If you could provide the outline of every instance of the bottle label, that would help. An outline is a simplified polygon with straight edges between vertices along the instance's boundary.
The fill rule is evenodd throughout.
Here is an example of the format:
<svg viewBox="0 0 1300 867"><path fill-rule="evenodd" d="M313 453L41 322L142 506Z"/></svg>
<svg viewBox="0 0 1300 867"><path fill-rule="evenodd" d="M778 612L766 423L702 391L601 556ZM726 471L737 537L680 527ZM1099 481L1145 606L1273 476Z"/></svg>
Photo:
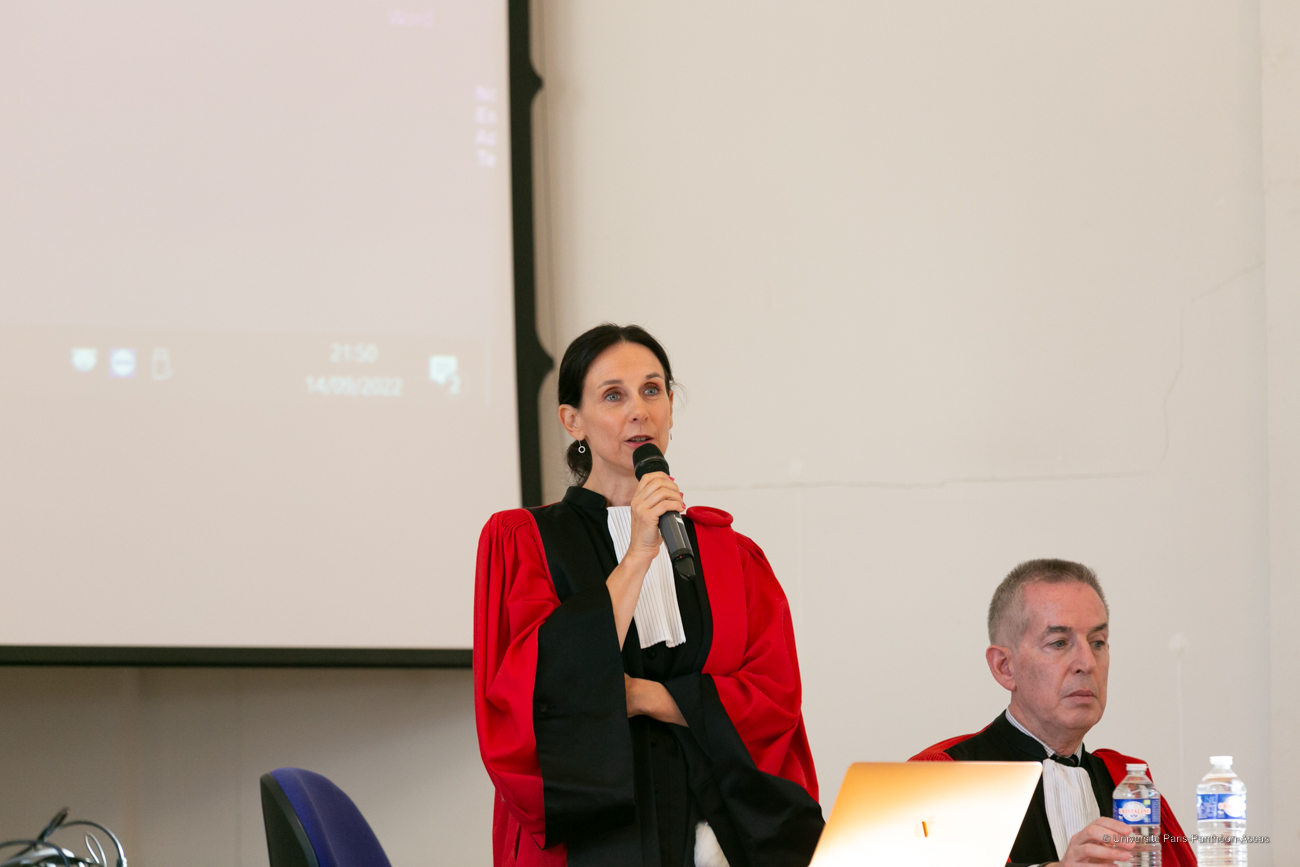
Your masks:
<svg viewBox="0 0 1300 867"><path fill-rule="evenodd" d="M1244 820L1246 816L1246 798L1245 794L1215 793L1213 794L1198 794L1197 798L1198 812L1198 820L1224 821L1229 820Z"/></svg>
<svg viewBox="0 0 1300 867"><path fill-rule="evenodd" d="M1143 826L1158 825L1160 821L1160 797L1153 797L1144 799L1130 799L1116 798L1113 802L1113 810L1114 818L1132 826Z"/></svg>

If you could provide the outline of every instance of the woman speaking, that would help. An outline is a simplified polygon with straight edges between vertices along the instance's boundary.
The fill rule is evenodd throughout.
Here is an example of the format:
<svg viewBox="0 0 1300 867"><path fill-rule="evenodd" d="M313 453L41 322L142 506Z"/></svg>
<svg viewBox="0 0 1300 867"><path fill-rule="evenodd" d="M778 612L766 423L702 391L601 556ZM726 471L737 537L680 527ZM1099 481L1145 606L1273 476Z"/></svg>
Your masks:
<svg viewBox="0 0 1300 867"><path fill-rule="evenodd" d="M801 686L791 620L785 597L759 546L731 529L732 517L721 510L686 506L674 480L661 471L635 476L633 451L649 442L667 453L673 421L673 379L668 357L656 339L638 327L603 324L581 335L566 350L559 371L560 420L574 440L567 456L578 483L552 506L501 512L489 519L480 539L476 577L474 659L477 728L483 759L496 790L493 830L494 864L652 867L808 865L823 825L815 772L801 716ZM666 512L682 512L697 566L694 579L676 575L657 525Z"/></svg>

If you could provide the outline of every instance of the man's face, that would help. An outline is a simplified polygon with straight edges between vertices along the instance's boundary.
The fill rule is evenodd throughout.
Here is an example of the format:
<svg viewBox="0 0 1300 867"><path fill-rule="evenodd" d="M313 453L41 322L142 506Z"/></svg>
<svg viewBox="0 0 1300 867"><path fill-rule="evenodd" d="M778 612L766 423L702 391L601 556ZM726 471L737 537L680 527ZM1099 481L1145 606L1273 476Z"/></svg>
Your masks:
<svg viewBox="0 0 1300 867"><path fill-rule="evenodd" d="M1022 589L1027 628L1018 645L1009 653L1010 672L1014 679L1013 711L1031 717L1021 721L1046 735L1077 734L1080 738L1101 719L1105 708L1109 658L1107 611L1098 595L1087 584L1071 581L1062 583L1033 582Z"/></svg>

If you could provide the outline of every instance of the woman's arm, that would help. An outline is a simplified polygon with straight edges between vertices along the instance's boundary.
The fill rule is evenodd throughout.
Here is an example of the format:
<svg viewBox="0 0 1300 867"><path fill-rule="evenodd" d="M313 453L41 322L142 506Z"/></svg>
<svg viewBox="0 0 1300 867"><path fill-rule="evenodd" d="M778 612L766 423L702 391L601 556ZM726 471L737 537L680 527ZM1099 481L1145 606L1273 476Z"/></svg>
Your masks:
<svg viewBox="0 0 1300 867"><path fill-rule="evenodd" d="M647 558L639 552L634 556L630 546L628 554L610 575L606 582L612 602L619 648L623 646L633 618L643 582L653 558ZM632 537L636 537L635 523Z"/></svg>
<svg viewBox="0 0 1300 867"><path fill-rule="evenodd" d="M633 678L625 674L625 682L627 697L627 714L629 718L639 715L645 715L666 723L687 727L688 725L677 704L668 690L662 683L645 679Z"/></svg>
<svg viewBox="0 0 1300 867"><path fill-rule="evenodd" d="M658 517L669 511L685 512L685 507L681 492L673 480L664 473L647 473L639 482L631 503L631 539L626 555L606 581L613 605L619 647L622 647L634 616L645 575L660 549L662 538L658 529Z"/></svg>

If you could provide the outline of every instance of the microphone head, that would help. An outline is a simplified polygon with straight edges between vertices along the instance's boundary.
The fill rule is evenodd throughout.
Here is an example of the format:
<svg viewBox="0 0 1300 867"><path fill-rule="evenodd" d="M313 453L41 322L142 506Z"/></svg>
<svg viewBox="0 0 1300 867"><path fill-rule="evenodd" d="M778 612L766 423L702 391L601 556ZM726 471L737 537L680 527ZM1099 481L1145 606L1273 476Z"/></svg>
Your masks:
<svg viewBox="0 0 1300 867"><path fill-rule="evenodd" d="M667 474L669 470L669 466L660 449L653 443L647 443L638 447L633 453L634 471L638 481L647 473L660 472Z"/></svg>

